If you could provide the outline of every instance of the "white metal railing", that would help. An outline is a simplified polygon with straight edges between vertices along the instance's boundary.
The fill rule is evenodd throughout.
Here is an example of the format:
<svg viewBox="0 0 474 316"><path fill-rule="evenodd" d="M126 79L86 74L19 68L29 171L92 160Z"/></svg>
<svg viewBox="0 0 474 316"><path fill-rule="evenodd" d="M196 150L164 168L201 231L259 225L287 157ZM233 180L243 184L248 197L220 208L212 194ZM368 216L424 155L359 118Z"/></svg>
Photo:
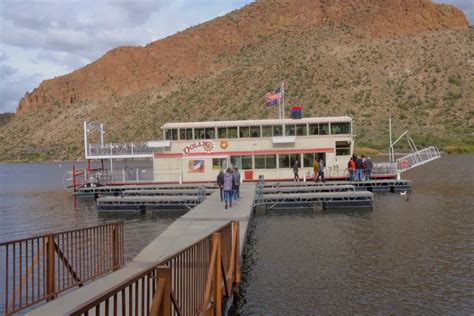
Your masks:
<svg viewBox="0 0 474 316"><path fill-rule="evenodd" d="M372 171L372 175L396 175L398 170L397 169L397 163L387 162L383 162L385 163L374 163L373 166Z"/></svg>
<svg viewBox="0 0 474 316"><path fill-rule="evenodd" d="M149 155L153 155L154 149L149 147L146 143L134 144L133 142L128 144L115 144L93 145L89 144L88 153L88 157L105 156L130 156Z"/></svg>
<svg viewBox="0 0 474 316"><path fill-rule="evenodd" d="M397 159L397 167L400 172L406 171L413 168L424 164L439 158L442 157L437 147L430 146L424 149L416 151L412 153Z"/></svg>

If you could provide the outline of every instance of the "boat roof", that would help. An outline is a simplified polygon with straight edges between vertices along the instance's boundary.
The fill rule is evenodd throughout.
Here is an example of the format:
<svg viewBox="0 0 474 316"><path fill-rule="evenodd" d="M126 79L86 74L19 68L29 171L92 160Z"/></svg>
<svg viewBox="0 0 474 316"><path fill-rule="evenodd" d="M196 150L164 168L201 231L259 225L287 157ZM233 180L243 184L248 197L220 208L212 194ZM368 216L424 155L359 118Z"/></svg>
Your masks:
<svg viewBox="0 0 474 316"><path fill-rule="evenodd" d="M240 126L267 125L276 125L283 124L287 125L294 124L319 123L325 123L352 122L352 118L347 116L339 116L337 117L310 117L298 119L287 118L285 119L270 119L248 120L219 121L188 122L174 123L167 123L162 126L162 129L187 128L199 127L217 127Z"/></svg>

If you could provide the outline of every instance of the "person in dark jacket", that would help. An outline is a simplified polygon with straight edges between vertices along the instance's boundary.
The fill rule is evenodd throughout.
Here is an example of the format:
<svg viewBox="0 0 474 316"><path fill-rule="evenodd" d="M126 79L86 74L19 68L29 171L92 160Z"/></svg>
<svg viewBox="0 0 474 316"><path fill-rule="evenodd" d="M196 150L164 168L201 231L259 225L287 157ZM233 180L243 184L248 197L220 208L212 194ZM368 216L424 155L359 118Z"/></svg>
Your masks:
<svg viewBox="0 0 474 316"><path fill-rule="evenodd" d="M237 167L235 167L233 172L234 190L234 198L235 200L239 200L240 198L240 186L241 176L239 172Z"/></svg>
<svg viewBox="0 0 474 316"><path fill-rule="evenodd" d="M293 167L294 177L293 181L295 182L299 182L299 173L298 175L299 167L299 161L295 159L293 162L292 167Z"/></svg>
<svg viewBox="0 0 474 316"><path fill-rule="evenodd" d="M232 207L232 202L234 186L234 181L231 168L227 168L226 172L224 174L224 180L223 187L224 193L225 209L227 209L229 204L230 207Z"/></svg>
<svg viewBox="0 0 474 316"><path fill-rule="evenodd" d="M220 194L221 202L223 201L223 193L224 177L224 173L221 169L217 177L216 182L216 183L220 190Z"/></svg>
<svg viewBox="0 0 474 316"><path fill-rule="evenodd" d="M320 181L319 180L320 177L322 181L324 184L325 182L325 177L324 173L325 163L323 159L321 157L318 162L318 176L317 174L316 182Z"/></svg>
<svg viewBox="0 0 474 316"><path fill-rule="evenodd" d="M371 157L367 157L365 162L366 178L367 181L371 180L371 175L373 167L373 163L370 158Z"/></svg>
<svg viewBox="0 0 474 316"><path fill-rule="evenodd" d="M356 181L362 181L362 171L364 168L362 158L361 160L360 156L357 156L356 161L355 159L356 175Z"/></svg>

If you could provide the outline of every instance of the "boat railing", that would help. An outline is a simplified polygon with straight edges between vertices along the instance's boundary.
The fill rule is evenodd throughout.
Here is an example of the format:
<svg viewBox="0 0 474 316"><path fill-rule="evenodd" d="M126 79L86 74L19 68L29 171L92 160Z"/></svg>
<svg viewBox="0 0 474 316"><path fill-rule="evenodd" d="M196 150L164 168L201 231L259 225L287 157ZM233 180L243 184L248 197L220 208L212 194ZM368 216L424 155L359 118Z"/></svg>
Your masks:
<svg viewBox="0 0 474 316"><path fill-rule="evenodd" d="M97 145L93 145L89 144L88 153L88 157L103 156L128 156L149 155L153 155L154 149L150 147L145 143L141 143L137 144L133 143L127 144L113 144Z"/></svg>
<svg viewBox="0 0 474 316"><path fill-rule="evenodd" d="M43 301L49 301L55 299L59 293L76 286L81 286L86 282L106 273L118 269L124 264L123 222L115 222L91 227L41 235L28 238L0 243L0 270L3 275L0 279L0 285L3 291L0 314L10 315Z"/></svg>
<svg viewBox="0 0 474 316"><path fill-rule="evenodd" d="M378 175L382 176L389 175L396 175L397 173L397 163L388 162L385 162L381 163L374 163L373 166L372 171L372 175Z"/></svg>

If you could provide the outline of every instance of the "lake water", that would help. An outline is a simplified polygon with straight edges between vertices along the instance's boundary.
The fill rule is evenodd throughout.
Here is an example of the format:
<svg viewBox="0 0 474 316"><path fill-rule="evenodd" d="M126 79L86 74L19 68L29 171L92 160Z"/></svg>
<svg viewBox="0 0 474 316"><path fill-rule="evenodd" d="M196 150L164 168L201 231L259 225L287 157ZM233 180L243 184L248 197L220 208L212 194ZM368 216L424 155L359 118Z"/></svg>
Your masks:
<svg viewBox="0 0 474 316"><path fill-rule="evenodd" d="M253 222L243 269L243 279L234 314L279 315L340 314L473 314L474 308L474 155L448 156L407 173L405 177L413 180L413 193L406 196L395 194L377 194L373 211L330 212L321 214L312 210L256 212ZM125 220L125 256L128 261L173 222L177 215L153 216L98 215L93 200L77 200L63 188L62 180L64 172L71 169L71 163L46 163L42 164L0 164L0 242L43 233L94 225L117 220Z"/></svg>
<svg viewBox="0 0 474 316"><path fill-rule="evenodd" d="M61 163L21 164L0 164L0 242L17 239L40 234L90 226L121 220L125 221L124 231L125 253L126 262L132 258L151 241L169 226L179 215L168 214L164 216L152 215L120 215L108 214L102 215L98 214L93 199L78 199L65 189L63 183L63 176L65 172L72 169L72 163ZM81 168L85 166L76 163L76 167ZM140 164L147 164L143 160ZM117 163L117 168L122 167Z"/></svg>
<svg viewBox="0 0 474 316"><path fill-rule="evenodd" d="M271 211L256 213L244 263L241 290L234 313L249 315L301 315L392 314L398 315L417 314L474 314L474 155L448 156L411 171L403 176L412 180L413 192L406 196L395 194L377 194L373 211L332 212L320 214L314 211Z"/></svg>

